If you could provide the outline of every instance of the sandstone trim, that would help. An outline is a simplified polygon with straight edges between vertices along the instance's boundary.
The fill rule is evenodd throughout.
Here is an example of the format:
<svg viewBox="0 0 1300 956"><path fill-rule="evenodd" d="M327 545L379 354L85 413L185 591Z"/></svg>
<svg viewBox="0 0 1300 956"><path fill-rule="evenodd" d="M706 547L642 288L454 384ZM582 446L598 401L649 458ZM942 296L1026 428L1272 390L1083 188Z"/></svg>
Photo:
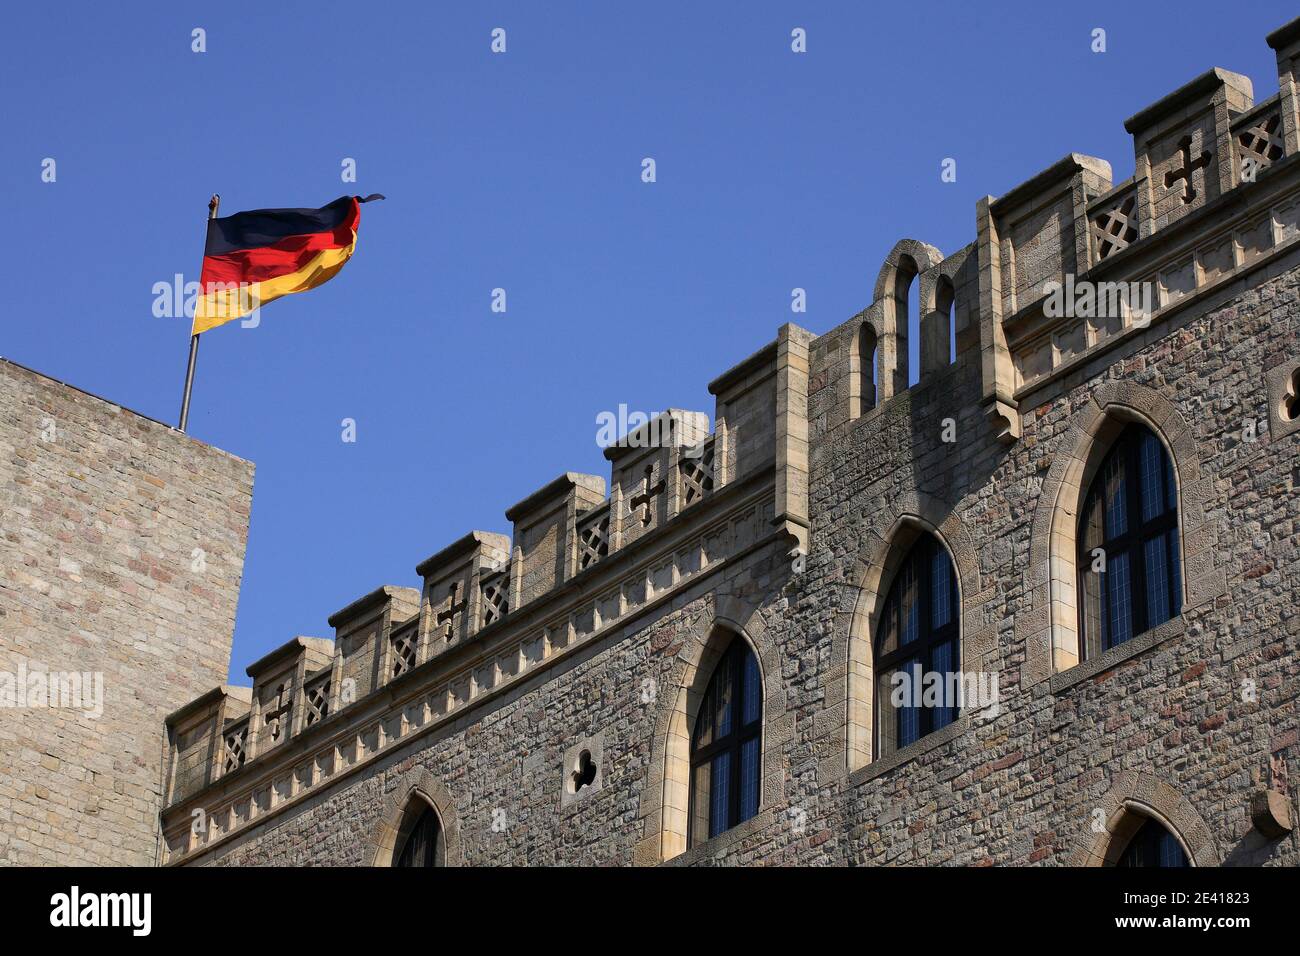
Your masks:
<svg viewBox="0 0 1300 956"><path fill-rule="evenodd" d="M1068 861L1070 866L1113 866L1122 855L1130 839L1148 818L1154 818L1179 841L1192 864L1199 867L1220 866L1221 858L1210 829L1192 804L1176 790L1150 773L1123 770L1115 779L1110 790L1103 798L1099 807L1106 819L1104 831L1094 834L1087 825Z"/></svg>
<svg viewBox="0 0 1300 956"><path fill-rule="evenodd" d="M461 866L462 862L459 818L450 793L437 777L429 771L417 768L408 775L405 783L389 795L383 811L370 839L370 851L371 865L379 867L391 866L398 840L413 805L427 804L437 813L441 827L441 863L445 866Z"/></svg>
<svg viewBox="0 0 1300 956"><path fill-rule="evenodd" d="M744 639L758 658L763 691L760 812L754 819L771 819L764 814L784 802L784 769L777 756L793 734L793 720L782 684L779 651L757 611L730 593L709 594L688 633L668 685L659 692L649 775L638 814L644 822L644 834L636 849L636 863L646 865L669 860L687 851L687 824L691 727L715 666L732 639ZM728 835L723 835L690 848L692 855L711 852L705 848Z"/></svg>
<svg viewBox="0 0 1300 956"><path fill-rule="evenodd" d="M1219 530L1205 522L1203 505L1214 493L1209 479L1202 475L1200 458L1191 429L1175 406L1160 393L1132 382L1109 382L1099 386L1082 409L1075 413L1069 430L1063 435L1039 495L1032 526L1027 587L1030 611L1016 619L1017 639L1025 642L1026 654L1021 683L1026 687L1077 666L1079 659L1075 594L1078 515L1091 480L1119 432L1130 422L1142 423L1160 438L1171 458L1178 490L1183 608L1184 614L1226 592L1224 570L1215 567Z"/></svg>

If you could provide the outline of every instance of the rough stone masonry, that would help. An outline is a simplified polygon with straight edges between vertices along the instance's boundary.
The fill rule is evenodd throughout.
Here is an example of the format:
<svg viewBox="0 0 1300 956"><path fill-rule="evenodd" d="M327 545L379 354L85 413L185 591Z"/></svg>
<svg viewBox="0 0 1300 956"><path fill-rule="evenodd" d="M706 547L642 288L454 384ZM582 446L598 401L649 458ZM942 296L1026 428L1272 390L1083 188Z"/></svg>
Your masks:
<svg viewBox="0 0 1300 956"><path fill-rule="evenodd" d="M253 466L164 425L0 359L0 505L4 540L0 550L0 862L25 865L70 864L152 865L159 860L158 815L161 809L166 736L159 719L224 677L228 664L251 505Z"/></svg>
<svg viewBox="0 0 1300 956"><path fill-rule="evenodd" d="M606 450L611 476L561 474L506 511L513 535L473 530L417 565L415 585L379 587L329 616L334 640L299 636L248 668L252 688L213 684L167 715L160 853L167 864L391 864L420 813L434 810L442 864L1114 864L1143 821L1156 820L1196 865L1300 863L1293 823L1300 742L1300 560L1300 19L1268 35L1278 60L1279 92L1257 104L1247 77L1214 68L1129 118L1135 175L1115 184L1107 161L1072 153L1003 196L979 202L971 244L947 256L921 240L900 240L880 268L869 307L820 337L794 325L709 384L715 418L675 409ZM1179 614L1099 653L1085 653L1077 595L1086 575L1078 533L1085 495L1113 443L1131 425L1155 435L1173 470ZM956 568L961 670L996 678L997 699L896 750L880 746L876 659L883 606L912 547L933 539ZM691 834L691 742L702 698L723 652L739 640L758 658L762 704L757 813L708 840ZM1045 309L1053 289L1098 290L1111 283L1150 290L1151 310L1096 308L1097 295ZM919 336L920 369L908 369L908 336ZM37 537L59 518L30 519ZM920 314L907 314L914 282Z"/></svg>

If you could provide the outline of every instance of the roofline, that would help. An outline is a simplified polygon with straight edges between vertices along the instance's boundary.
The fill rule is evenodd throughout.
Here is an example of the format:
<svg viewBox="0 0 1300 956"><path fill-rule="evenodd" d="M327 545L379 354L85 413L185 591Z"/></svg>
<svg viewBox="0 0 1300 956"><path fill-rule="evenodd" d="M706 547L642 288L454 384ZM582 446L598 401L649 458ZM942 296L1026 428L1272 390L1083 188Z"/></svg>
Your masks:
<svg viewBox="0 0 1300 956"><path fill-rule="evenodd" d="M0 356L0 362L28 373L49 382L79 393L136 417L163 427L177 435L197 444L210 448L240 462L253 463L220 447L204 441L174 426L133 409L100 395L91 392L4 356Z"/></svg>
<svg viewBox="0 0 1300 956"><path fill-rule="evenodd" d="M1211 92L1222 85L1241 86L1241 80L1245 83L1245 90L1253 96L1253 85L1248 77L1221 68L1215 67L1201 74L1179 88L1125 120L1124 127L1129 134L1135 135L1185 105L1187 101Z"/></svg>
<svg viewBox="0 0 1300 956"><path fill-rule="evenodd" d="M299 635L255 661L247 667L245 672L250 678L254 678L259 673L282 658L291 657L296 650L310 648L313 641L332 646L333 642L328 639Z"/></svg>
<svg viewBox="0 0 1300 956"><path fill-rule="evenodd" d="M726 390L761 366L776 360L778 345L778 340L775 339L721 374L708 384L708 392L716 396Z"/></svg>

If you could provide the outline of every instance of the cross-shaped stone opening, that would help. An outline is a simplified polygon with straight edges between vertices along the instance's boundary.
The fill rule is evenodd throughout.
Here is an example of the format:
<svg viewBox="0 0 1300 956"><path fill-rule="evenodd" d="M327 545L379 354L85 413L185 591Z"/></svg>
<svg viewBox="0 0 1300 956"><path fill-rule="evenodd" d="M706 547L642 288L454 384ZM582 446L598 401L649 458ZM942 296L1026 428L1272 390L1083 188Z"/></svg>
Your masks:
<svg viewBox="0 0 1300 956"><path fill-rule="evenodd" d="M641 510L640 516L643 527L647 527L653 522L653 515L652 508L655 498L664 491L665 485L662 479L656 484L652 484L653 478L653 466L647 466L644 471L643 486L643 491L631 499L629 503L631 513Z"/></svg>
<svg viewBox="0 0 1300 956"><path fill-rule="evenodd" d="M284 722L290 708L290 701L285 684L280 684L277 688L275 697L267 703L270 705L263 715L264 725L267 729L271 740L278 740L284 731Z"/></svg>
<svg viewBox="0 0 1300 956"><path fill-rule="evenodd" d="M458 603L457 596L461 589L461 582L452 582L448 590L448 606L437 614L435 623L443 627L443 638L448 644L453 640L456 615L464 611L466 605L463 596Z"/></svg>
<svg viewBox="0 0 1300 956"><path fill-rule="evenodd" d="M1210 164L1211 156L1210 151L1204 151L1194 160L1191 153L1192 137L1186 136L1181 141L1179 147L1183 164L1181 169L1172 169L1166 172L1164 179L1165 188L1169 189L1180 179L1184 181L1184 188L1182 196L1182 204L1190 204L1196 198L1197 194L1193 186L1193 174L1195 170L1205 168Z"/></svg>
<svg viewBox="0 0 1300 956"><path fill-rule="evenodd" d="M593 784L597 773L597 767L588 750L583 750L579 757L576 768L572 774L575 794L585 787Z"/></svg>

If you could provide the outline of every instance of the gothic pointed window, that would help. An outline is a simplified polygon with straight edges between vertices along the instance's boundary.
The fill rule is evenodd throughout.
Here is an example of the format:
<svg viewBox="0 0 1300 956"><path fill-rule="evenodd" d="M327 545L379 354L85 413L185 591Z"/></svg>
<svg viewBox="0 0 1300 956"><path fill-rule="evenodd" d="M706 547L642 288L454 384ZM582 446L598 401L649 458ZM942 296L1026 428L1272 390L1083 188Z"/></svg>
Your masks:
<svg viewBox="0 0 1300 956"><path fill-rule="evenodd" d="M959 710L960 606L955 572L949 554L936 538L928 534L919 539L901 563L885 601L877 631L874 662L877 694L876 755L884 757L955 721Z"/></svg>
<svg viewBox="0 0 1300 956"><path fill-rule="evenodd" d="M705 841L754 816L759 807L762 715L762 690L758 662L748 644L742 638L734 638L715 669L700 705L691 741L691 778L688 840L691 845Z"/></svg>
<svg viewBox="0 0 1300 956"><path fill-rule="evenodd" d="M440 826L437 814L432 807L426 805L416 816L411 826L399 837L400 849L394 858L393 867L437 867L438 846L440 837Z"/></svg>
<svg viewBox="0 0 1300 956"><path fill-rule="evenodd" d="M1182 846L1174 835L1153 818L1148 818L1130 840L1122 855L1116 863L1117 867L1189 867L1189 861Z"/></svg>
<svg viewBox="0 0 1300 956"><path fill-rule="evenodd" d="M915 281L922 268L910 254L901 254L898 259L893 291L894 306L897 323L898 347L900 353L897 359L905 379L899 386L908 389L920 381L922 368L920 351L922 338L919 292L919 282Z"/></svg>
<svg viewBox="0 0 1300 956"><path fill-rule="evenodd" d="M1180 614L1182 600L1176 487L1171 461L1162 443L1148 428L1135 424L1126 426L1107 455L1088 489L1080 519L1078 556L1081 642L1084 659L1093 657Z"/></svg>

